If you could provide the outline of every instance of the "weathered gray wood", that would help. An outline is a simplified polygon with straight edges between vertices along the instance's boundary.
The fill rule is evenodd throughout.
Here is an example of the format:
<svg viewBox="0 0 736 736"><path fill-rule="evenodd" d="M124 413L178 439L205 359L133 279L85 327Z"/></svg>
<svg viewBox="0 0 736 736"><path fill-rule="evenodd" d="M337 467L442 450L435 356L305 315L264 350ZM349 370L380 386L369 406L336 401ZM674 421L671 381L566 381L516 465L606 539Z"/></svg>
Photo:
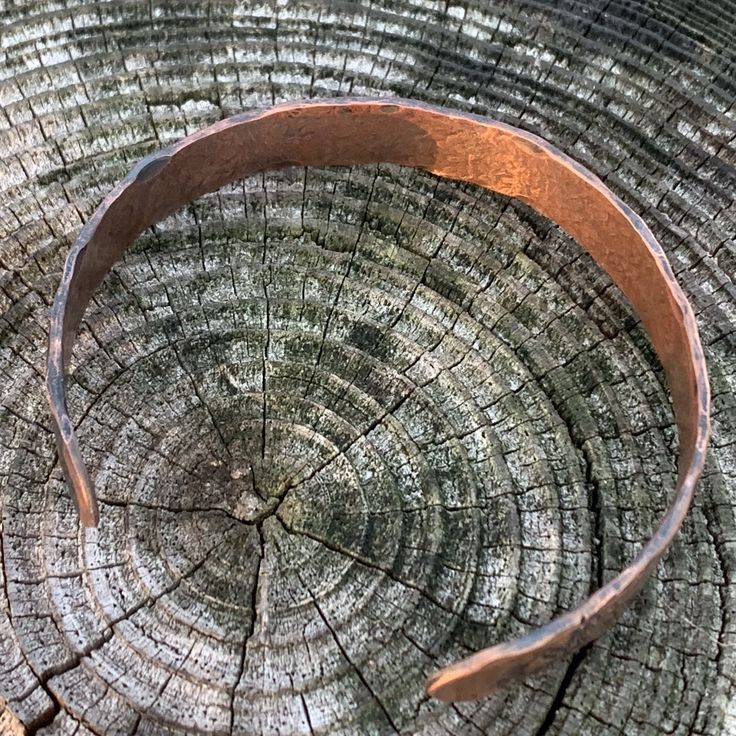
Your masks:
<svg viewBox="0 0 736 736"><path fill-rule="evenodd" d="M736 6L717 3L640 5L619 3L442 4L398 2L367 9L357 4L120 3L80 5L35 1L4 6L0 183L0 505L0 733L66 734L136 733L709 734L735 733L736 370L735 331ZM423 698L423 679L430 670L484 644L524 631L576 603L631 559L656 523L673 483L676 439L665 388L650 346L620 295L566 236L523 206L472 188L391 166L289 171L250 179L197 202L146 233L98 293L80 337L70 398L86 457L97 473L103 523L83 535L56 461L42 389L47 313L68 246L101 197L141 156L220 117L282 99L345 94L391 93L483 112L545 136L600 175L652 225L694 303L707 350L714 394L714 450L692 514L658 573L619 626L576 658L484 702L451 706Z"/></svg>

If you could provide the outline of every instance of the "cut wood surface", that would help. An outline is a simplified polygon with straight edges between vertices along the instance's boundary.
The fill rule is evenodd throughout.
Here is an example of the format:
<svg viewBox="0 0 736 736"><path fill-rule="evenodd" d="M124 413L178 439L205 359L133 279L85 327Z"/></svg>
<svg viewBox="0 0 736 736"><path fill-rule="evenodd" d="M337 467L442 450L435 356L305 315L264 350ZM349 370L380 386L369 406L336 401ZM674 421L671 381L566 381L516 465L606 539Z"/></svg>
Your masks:
<svg viewBox="0 0 736 736"><path fill-rule="evenodd" d="M411 3L55 2L6 2L2 6L0 213L0 734L645 734L736 734L736 287L736 4L719 2ZM49 307L70 245L105 193L144 155L230 114L279 101L345 95L399 95L488 115L539 134L594 171L646 221L664 248L696 312L708 360L714 401L712 449L692 512L656 574L617 627L576 656L482 701L446 705L423 695L426 675L474 650L528 631L581 601L631 560L656 526L675 483L677 438L664 377L644 331L620 292L565 233L518 202L396 165L287 170L249 178L198 200L144 233L94 296L74 354L69 405L100 499L100 528L82 531L56 457L43 385Z"/></svg>

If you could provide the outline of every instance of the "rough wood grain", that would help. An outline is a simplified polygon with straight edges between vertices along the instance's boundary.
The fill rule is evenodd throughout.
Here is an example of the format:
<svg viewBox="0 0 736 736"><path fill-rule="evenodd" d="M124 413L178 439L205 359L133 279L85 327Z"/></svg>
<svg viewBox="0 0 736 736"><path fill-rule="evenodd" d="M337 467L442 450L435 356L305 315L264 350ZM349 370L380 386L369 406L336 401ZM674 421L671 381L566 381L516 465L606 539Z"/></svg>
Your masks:
<svg viewBox="0 0 736 736"><path fill-rule="evenodd" d="M716 734L736 732L734 699L735 403L735 63L736 7L705 3L524 5L393 3L367 9L356 4L118 3L87 5L36 2L5 5L3 39L0 290L0 498L2 521L0 608L0 695L9 704L0 726L20 720L31 734L135 733ZM631 558L658 519L673 481L675 436L662 377L647 341L620 296L573 242L522 206L473 188L390 166L297 170L250 179L198 201L145 234L95 298L76 352L71 402L88 462L98 473L102 513L100 530L82 534L56 462L42 390L47 310L68 245L101 196L145 153L240 109L292 98L382 91L486 113L544 136L597 173L652 226L695 306L708 355L714 395L714 441L709 467L688 524L623 624L573 660L485 702L447 706L421 696L425 673L473 648L519 633L577 602Z"/></svg>

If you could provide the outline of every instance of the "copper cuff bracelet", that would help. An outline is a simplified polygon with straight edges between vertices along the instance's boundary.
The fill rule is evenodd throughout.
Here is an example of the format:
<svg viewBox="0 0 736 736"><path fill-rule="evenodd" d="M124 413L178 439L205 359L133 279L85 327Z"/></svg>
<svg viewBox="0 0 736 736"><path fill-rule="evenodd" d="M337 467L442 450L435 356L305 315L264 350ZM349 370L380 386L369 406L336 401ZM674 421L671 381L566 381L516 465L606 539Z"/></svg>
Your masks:
<svg viewBox="0 0 736 736"><path fill-rule="evenodd" d="M216 123L142 160L106 197L84 227L69 254L51 314L47 376L47 387L60 460L85 527L97 526L99 516L94 487L85 467L66 402L65 373L80 322L93 293L110 269L142 231L190 201L233 181L265 170L293 166L344 166L382 162L417 167L439 176L469 182L523 201L561 226L583 246L621 289L637 312L662 363L671 393L679 435L678 479L674 497L658 529L631 565L573 610L515 640L484 649L431 675L426 685L429 695L449 701L479 698L510 681L521 678L580 649L609 629L644 583L677 532L687 512L704 463L709 432L709 390L706 367L693 311L677 281L662 249L641 219L589 171L537 136L487 118L403 99L342 98L281 104L265 110L242 113Z"/></svg>

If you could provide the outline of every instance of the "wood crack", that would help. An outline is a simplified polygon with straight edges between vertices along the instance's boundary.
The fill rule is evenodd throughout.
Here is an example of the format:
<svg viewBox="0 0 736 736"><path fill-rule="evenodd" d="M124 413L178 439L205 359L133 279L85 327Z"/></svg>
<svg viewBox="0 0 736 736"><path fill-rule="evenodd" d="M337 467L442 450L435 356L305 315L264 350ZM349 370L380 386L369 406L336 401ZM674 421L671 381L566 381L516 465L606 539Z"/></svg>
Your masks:
<svg viewBox="0 0 736 736"><path fill-rule="evenodd" d="M348 654L339 637L321 608L317 599L298 573L297 574L305 589L308 593L316 610L325 626L330 633L335 643L345 660L349 665L385 717L388 724L395 734L399 734L400 732L398 727L382 700L371 686L363 672L353 661Z"/></svg>

